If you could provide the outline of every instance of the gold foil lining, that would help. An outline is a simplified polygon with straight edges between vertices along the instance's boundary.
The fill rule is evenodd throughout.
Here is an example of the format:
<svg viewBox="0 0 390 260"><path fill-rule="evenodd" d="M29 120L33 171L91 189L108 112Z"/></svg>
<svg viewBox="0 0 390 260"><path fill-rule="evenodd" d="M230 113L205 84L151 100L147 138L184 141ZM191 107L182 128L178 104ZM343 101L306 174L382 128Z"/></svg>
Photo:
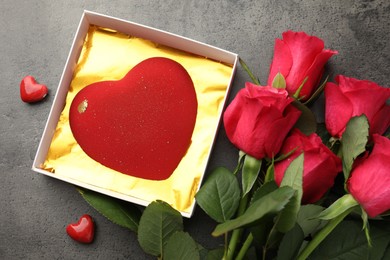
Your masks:
<svg viewBox="0 0 390 260"><path fill-rule="evenodd" d="M117 192L138 199L149 202L159 199L165 201L180 211L189 213L204 170L208 159L207 157L212 144L224 98L233 70L231 65L226 64L168 47L157 44L148 40L134 37L111 30L94 26L90 26L69 90L66 100L66 104L62 112L46 159L42 168L52 172L59 176L72 179L107 190ZM119 80L134 66L145 59L156 56L170 58L182 64L190 75L194 83L198 101L198 112L191 146L170 178L162 181L154 181L137 178L120 173L108 168L93 160L85 154L75 140L70 129L68 117L71 102L79 90L92 83L107 80ZM81 112L87 108L87 100L84 105L79 108ZM150 164L151 169L157 166Z"/></svg>

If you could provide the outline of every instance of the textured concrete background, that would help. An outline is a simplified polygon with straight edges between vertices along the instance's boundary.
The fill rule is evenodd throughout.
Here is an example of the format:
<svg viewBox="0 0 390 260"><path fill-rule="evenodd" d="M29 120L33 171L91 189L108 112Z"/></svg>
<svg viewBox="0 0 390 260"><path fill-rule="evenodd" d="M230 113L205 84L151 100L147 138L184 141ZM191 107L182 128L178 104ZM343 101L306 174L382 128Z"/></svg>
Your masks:
<svg viewBox="0 0 390 260"><path fill-rule="evenodd" d="M369 79L389 87L390 65L390 2L386 0L303 1L248 0L244 1L222 0L145 1L125 0L108 1L98 0L83 1L23 0L2 0L0 4L0 223L0 259L149 259L139 247L136 237L133 233L113 224L100 215L86 203L71 185L34 173L30 169L76 29L84 9L99 12L161 29L188 37L238 53L259 76L262 82L266 81L272 55L274 39L287 29L302 30L320 37L325 41L326 47L338 50L339 54L327 65L331 78L337 73L362 79ZM94 243L90 245L81 245L71 240L65 233L65 226L85 213L91 214L97 222L97 232ZM209 236L215 224L198 207L193 218L185 221L185 229L198 241L206 247L214 247L223 241ZM50 88L50 93L44 102L32 105L24 104L19 98L19 82L27 74L33 75ZM222 165L233 167L237 151L230 145L221 129L208 169ZM242 69L238 68L231 97L240 89L249 78Z"/></svg>

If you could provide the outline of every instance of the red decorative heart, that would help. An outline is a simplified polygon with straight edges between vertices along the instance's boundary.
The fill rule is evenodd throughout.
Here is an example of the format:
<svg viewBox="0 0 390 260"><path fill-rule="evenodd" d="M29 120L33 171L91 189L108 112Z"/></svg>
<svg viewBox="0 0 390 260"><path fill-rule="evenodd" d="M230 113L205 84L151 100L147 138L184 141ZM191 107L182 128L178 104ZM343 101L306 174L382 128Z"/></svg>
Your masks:
<svg viewBox="0 0 390 260"><path fill-rule="evenodd" d="M94 228L95 228L93 220L90 215L86 214L84 214L79 220L77 223L70 224L66 227L66 231L69 236L73 239L79 242L84 243L90 243L93 241L94 237Z"/></svg>
<svg viewBox="0 0 390 260"><path fill-rule="evenodd" d="M193 83L187 71L177 62L167 58L155 57L143 61L130 70L123 79L116 81L106 81L94 83L83 88L73 99L70 109L70 126L75 139L86 154L103 165L125 174L151 180L160 180L167 179L177 167L190 145L197 114L197 99Z"/></svg>
<svg viewBox="0 0 390 260"><path fill-rule="evenodd" d="M47 94L48 93L48 89L45 85L39 84L36 82L35 78L29 75L23 78L20 84L20 94L22 101L30 103L39 101L43 99Z"/></svg>

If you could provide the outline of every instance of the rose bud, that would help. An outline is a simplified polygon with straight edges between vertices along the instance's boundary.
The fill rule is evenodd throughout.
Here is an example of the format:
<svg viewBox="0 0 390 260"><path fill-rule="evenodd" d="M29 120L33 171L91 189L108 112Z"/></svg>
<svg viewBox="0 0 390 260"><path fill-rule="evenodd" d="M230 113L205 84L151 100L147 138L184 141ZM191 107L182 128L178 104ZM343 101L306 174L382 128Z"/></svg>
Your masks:
<svg viewBox="0 0 390 260"><path fill-rule="evenodd" d="M324 49L324 42L319 38L314 36L310 36L303 32L299 32L287 31L282 34L282 40L278 39L275 40L274 53L273 60L270 68L270 72L267 84L271 86L276 74L280 72L284 77L286 81L286 89L291 95L295 94L303 82L307 78L299 94L298 98L304 101L309 99L319 84L323 73L325 64L333 55L338 53L337 51L326 49Z"/></svg>
<svg viewBox="0 0 390 260"><path fill-rule="evenodd" d="M334 184L334 180L338 173L342 171L342 164L341 159L332 152L322 142L321 138L315 133L308 136L301 133L298 129L294 129L286 139L281 149L281 153L286 154L292 151L294 151L289 157L279 162L275 163L274 175L276 184L280 185L284 176L286 170L293 160L304 152L303 188L302 204L314 203L320 199Z"/></svg>
<svg viewBox="0 0 390 260"><path fill-rule="evenodd" d="M370 127L370 135L377 134L383 134L390 125L390 106L386 104L387 101L390 96L390 88L384 88L373 82L366 80L360 80L339 75L336 78L337 84L328 82L325 87L325 118L326 128L332 136L340 138L345 130L347 123L352 117L359 116L363 114L367 117Z"/></svg>
<svg viewBox="0 0 390 260"><path fill-rule="evenodd" d="M364 159L357 164L352 171L347 183L347 187L349 192L364 209L370 217L374 217L390 209L390 141L388 138L375 134L373 136L374 146L372 152Z"/></svg>
<svg viewBox="0 0 390 260"><path fill-rule="evenodd" d="M235 98L227 108L224 114L223 120L227 136L234 145L244 152L258 159L266 157L271 158L278 153L283 142L288 133L300 116L301 112L290 103L295 100L290 97L285 89L278 89L267 86L258 86L248 82L245 88L240 90Z"/></svg>

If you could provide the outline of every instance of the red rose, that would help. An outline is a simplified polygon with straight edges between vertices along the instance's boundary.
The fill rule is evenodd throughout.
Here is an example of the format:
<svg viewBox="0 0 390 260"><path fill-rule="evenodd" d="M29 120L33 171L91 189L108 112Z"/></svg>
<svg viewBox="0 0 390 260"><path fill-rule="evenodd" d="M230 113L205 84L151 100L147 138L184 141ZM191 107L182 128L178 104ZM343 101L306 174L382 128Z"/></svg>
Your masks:
<svg viewBox="0 0 390 260"><path fill-rule="evenodd" d="M278 89L267 86L258 86L248 82L245 88L240 90L235 98L225 111L224 116L224 124L227 136L234 145L246 153L258 159L265 157L273 158L279 151L283 141L300 116L301 112L292 105L293 98L289 97L286 89Z"/></svg>
<svg viewBox="0 0 390 260"><path fill-rule="evenodd" d="M367 158L355 166L347 183L347 187L350 193L359 203L365 210L370 217L374 217L390 209L390 141L388 138L375 134L373 136L374 148Z"/></svg>
<svg viewBox="0 0 390 260"><path fill-rule="evenodd" d="M298 129L294 129L291 134L285 141L280 152L286 154L296 149L289 157L275 164L274 178L276 182L279 186L282 181L285 172L291 162L303 152L304 154L303 189L302 204L313 203L317 201L333 186L336 175L342 171L342 164L341 159L328 149L322 142L321 138L315 134L308 136L301 133Z"/></svg>
<svg viewBox="0 0 390 260"><path fill-rule="evenodd" d="M366 116L370 125L370 135L376 133L382 135L390 125L390 106L386 104L386 102L390 96L390 88L385 88L380 86L373 82L366 80L360 80L339 75L335 78L338 84L332 83L327 83L325 87L325 118L326 128L332 136L340 138L345 130L347 124L351 117L359 116L363 114Z"/></svg>
<svg viewBox="0 0 390 260"><path fill-rule="evenodd" d="M324 49L324 43L321 39L314 36L310 36L303 32L299 32L287 31L282 34L282 40L278 39L275 40L274 55L270 70L268 81L268 85L272 85L273 80L277 73L281 73L285 78L287 91L293 96L297 90L307 77L307 80L300 92L299 97L303 100L307 100L313 93L322 77L324 66L331 56L339 52L336 51Z"/></svg>

